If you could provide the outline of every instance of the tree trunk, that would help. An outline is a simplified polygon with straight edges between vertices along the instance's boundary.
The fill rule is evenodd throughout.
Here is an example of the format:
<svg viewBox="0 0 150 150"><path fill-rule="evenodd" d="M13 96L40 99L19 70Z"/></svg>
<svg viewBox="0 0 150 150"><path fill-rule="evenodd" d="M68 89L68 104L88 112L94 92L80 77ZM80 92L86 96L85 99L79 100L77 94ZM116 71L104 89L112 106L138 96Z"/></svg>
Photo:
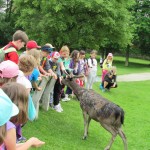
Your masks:
<svg viewBox="0 0 150 150"><path fill-rule="evenodd" d="M125 60L126 58L125 62L125 66L129 66L129 45L126 50L126 57Z"/></svg>

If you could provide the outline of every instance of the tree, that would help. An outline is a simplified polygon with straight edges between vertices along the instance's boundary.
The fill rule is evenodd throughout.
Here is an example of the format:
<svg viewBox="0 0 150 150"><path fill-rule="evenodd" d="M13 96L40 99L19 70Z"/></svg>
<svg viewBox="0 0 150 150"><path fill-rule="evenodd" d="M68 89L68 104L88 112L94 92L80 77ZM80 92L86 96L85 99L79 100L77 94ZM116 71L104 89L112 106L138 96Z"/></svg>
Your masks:
<svg viewBox="0 0 150 150"><path fill-rule="evenodd" d="M137 34L134 39L134 42L133 42L135 46L135 48L139 50L142 55L149 55L150 57L150 1L148 0L136 0L136 4L134 8L135 23L137 24L137 28L136 33Z"/></svg>
<svg viewBox="0 0 150 150"><path fill-rule="evenodd" d="M131 15L128 9L133 3L133 0L114 0L110 1L106 0L105 1L101 0L95 0L91 1L83 0L53 0L49 1L45 0L40 1L36 0L14 0L13 8L18 15L17 22L17 26L21 26L29 35L30 39L36 39L39 43L44 44L49 42L55 45L58 49L65 44L69 45L72 49L76 48L93 49L100 49L100 47L104 47L111 44L117 45L121 47L125 47L131 42L132 36L132 30L130 24Z"/></svg>
<svg viewBox="0 0 150 150"><path fill-rule="evenodd" d="M15 19L14 15L12 11L12 5L13 1L8 0L5 2L4 0L0 0L0 4L1 8L0 6L1 11L0 12L0 20L1 24L0 25L0 45L3 46L7 44L8 42L8 41L12 40L12 35L15 31L16 30L15 27Z"/></svg>

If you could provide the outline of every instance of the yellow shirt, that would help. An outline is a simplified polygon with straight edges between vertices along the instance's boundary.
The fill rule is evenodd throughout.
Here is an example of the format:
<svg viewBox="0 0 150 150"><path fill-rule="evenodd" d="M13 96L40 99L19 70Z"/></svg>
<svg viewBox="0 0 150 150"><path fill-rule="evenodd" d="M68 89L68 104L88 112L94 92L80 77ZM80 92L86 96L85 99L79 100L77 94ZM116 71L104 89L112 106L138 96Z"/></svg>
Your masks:
<svg viewBox="0 0 150 150"><path fill-rule="evenodd" d="M112 66L112 60L105 59L103 63L103 70L110 70Z"/></svg>

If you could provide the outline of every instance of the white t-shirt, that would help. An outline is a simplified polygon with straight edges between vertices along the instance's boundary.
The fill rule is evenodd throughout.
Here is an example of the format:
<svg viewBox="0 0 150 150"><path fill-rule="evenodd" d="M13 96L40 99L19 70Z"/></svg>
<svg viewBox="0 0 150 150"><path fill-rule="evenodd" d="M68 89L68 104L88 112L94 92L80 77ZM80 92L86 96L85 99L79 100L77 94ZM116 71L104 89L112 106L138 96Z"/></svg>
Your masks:
<svg viewBox="0 0 150 150"><path fill-rule="evenodd" d="M25 77L23 72L19 70L19 74L17 78L17 83L19 83L25 86L27 90L28 89L31 89L32 87L31 82Z"/></svg>
<svg viewBox="0 0 150 150"><path fill-rule="evenodd" d="M97 61L94 57L93 62L91 58L89 58L88 61L88 65L90 70L98 71L97 70Z"/></svg>

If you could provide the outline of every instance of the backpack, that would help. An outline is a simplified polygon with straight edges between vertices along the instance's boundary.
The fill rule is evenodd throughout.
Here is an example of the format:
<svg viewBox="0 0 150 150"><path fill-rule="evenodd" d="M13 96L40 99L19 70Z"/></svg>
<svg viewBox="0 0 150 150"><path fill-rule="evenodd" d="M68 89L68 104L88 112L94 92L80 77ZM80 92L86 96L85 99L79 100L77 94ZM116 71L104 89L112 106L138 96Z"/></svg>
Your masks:
<svg viewBox="0 0 150 150"><path fill-rule="evenodd" d="M104 60L103 58L100 58L100 67L103 68L103 64Z"/></svg>
<svg viewBox="0 0 150 150"><path fill-rule="evenodd" d="M5 55L6 54L10 52L16 51L17 50L13 47L8 47L5 51L6 46L0 49L0 63L4 61Z"/></svg>
<svg viewBox="0 0 150 150"><path fill-rule="evenodd" d="M88 60L84 59L85 64L84 67L85 71L84 69L85 73L85 76L88 76L89 74L89 73Z"/></svg>

